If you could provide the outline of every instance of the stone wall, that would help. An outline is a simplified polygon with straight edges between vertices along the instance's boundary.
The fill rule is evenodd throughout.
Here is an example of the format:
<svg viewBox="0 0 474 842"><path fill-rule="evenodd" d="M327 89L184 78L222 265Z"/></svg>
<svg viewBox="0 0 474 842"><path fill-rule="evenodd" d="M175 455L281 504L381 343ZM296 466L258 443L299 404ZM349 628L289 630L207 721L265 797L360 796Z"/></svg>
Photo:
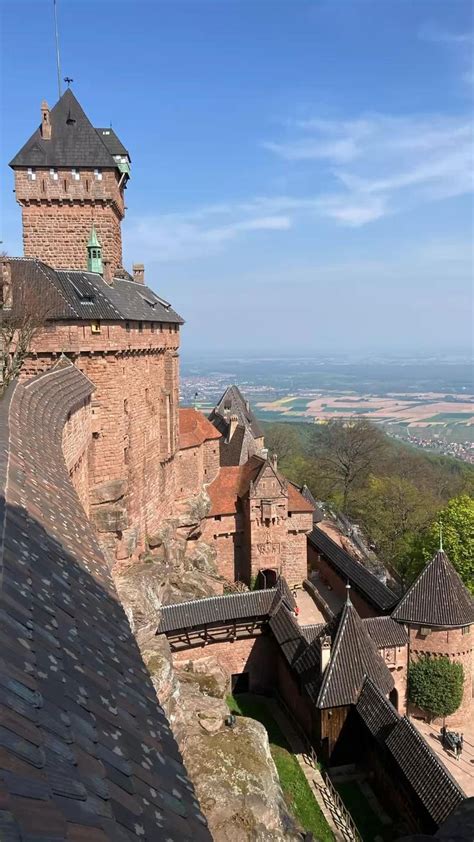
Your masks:
<svg viewBox="0 0 474 842"><path fill-rule="evenodd" d="M16 198L22 209L24 257L36 257L55 268L87 269L87 243L94 223L102 249L102 259L110 261L112 271L122 266L121 222L124 216L124 205L123 192L119 185L120 174L115 170L103 170L99 181L93 170L77 169L79 181L73 177L71 169L57 171L57 179L52 177L49 169L36 168L34 181L29 177L26 169L15 170Z"/></svg>
<svg viewBox="0 0 474 842"><path fill-rule="evenodd" d="M134 556L145 549L147 535L155 533L163 521L173 513L176 496L175 476L173 461L178 448L178 420L179 378L178 361L179 331L177 325L142 323L131 322L128 326L123 323L102 323L100 334L92 334L89 323L53 325L53 329L46 328L35 338L33 348L22 373L24 378L48 369L57 361L59 349L71 357L77 366L94 384L91 425L92 437L89 452L88 472L90 487L89 506L85 505L98 532L103 547L111 561ZM85 466L79 482L85 483Z"/></svg>
<svg viewBox="0 0 474 842"><path fill-rule="evenodd" d="M84 403L73 412L69 414L63 428L62 441L62 448L67 470L73 485L87 514L89 513L89 456L92 437L92 413L90 397Z"/></svg>
<svg viewBox="0 0 474 842"><path fill-rule="evenodd" d="M334 592L343 602L346 598L346 586L347 582L339 576L320 554L312 546L308 541L307 551L308 553L308 561L310 569L318 571L322 579ZM353 588L351 590L351 600L359 615L363 618L378 616L378 612Z"/></svg>
<svg viewBox="0 0 474 842"><path fill-rule="evenodd" d="M276 660L278 655L277 646L272 636L264 634L254 638L210 644L187 650L173 653L173 664L180 665L201 659L204 655L213 657L226 671L230 675L248 672L249 676L249 692L264 693L270 693L274 689L275 679ZM232 688L229 684L228 692Z"/></svg>
<svg viewBox="0 0 474 842"><path fill-rule="evenodd" d="M219 574L229 581L247 580L244 556L244 534L241 514L230 514L209 517L203 522L202 529L203 539L215 547L216 551L216 561Z"/></svg>
<svg viewBox="0 0 474 842"><path fill-rule="evenodd" d="M176 490L178 498L187 498L193 494L199 494L203 486L208 484L215 479L219 470L219 440L210 440L198 445L181 449L177 452L176 467Z"/></svg>
<svg viewBox="0 0 474 842"><path fill-rule="evenodd" d="M474 626L467 627L467 633L463 633L463 629L434 629L426 636L421 635L421 628L410 626L409 630L410 646L410 658L414 660L422 656L428 655L434 657L445 655L452 660L462 664L464 672L464 686L463 699L460 707L452 716L446 717L446 725L462 726L471 721L473 708L472 698L474 636ZM420 711L412 711L416 714Z"/></svg>

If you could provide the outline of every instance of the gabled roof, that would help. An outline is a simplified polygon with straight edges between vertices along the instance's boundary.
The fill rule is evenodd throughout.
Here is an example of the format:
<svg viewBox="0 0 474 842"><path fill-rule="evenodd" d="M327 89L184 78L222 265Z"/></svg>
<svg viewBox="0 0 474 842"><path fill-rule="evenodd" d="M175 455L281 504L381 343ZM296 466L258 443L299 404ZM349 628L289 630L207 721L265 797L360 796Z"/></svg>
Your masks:
<svg viewBox="0 0 474 842"><path fill-rule="evenodd" d="M120 140L114 130L110 127L106 128L96 128L97 132L103 141L112 156L119 155L130 158L129 153Z"/></svg>
<svg viewBox="0 0 474 842"><path fill-rule="evenodd" d="M51 128L51 140L43 139L40 126L10 162L10 167L64 167L115 168L117 165L108 147L100 133L94 128L71 90L67 89L50 112Z"/></svg>
<svg viewBox="0 0 474 842"><path fill-rule="evenodd" d="M427 626L444 627L462 627L474 623L474 602L467 589L445 553L440 549L415 580L392 613L392 617L399 622L413 623Z"/></svg>
<svg viewBox="0 0 474 842"><path fill-rule="evenodd" d="M158 839L209 842L211 838L168 723L118 597L109 568L70 480L62 454L62 429L69 413L91 395L92 383L73 365L63 359L52 369L29 382L11 384L0 401L0 715L0 839L11 840L100 840L104 842L154 842Z"/></svg>
<svg viewBox="0 0 474 842"><path fill-rule="evenodd" d="M48 303L47 320L81 320L102 319L106 321L122 321L131 320L166 323L182 324L183 320L169 305L148 287L131 281L115 278L111 286L100 275L86 271L53 269L43 262L33 258L9 258L11 273L13 296L13 308L15 304L15 285L27 285L42 303L46 296Z"/></svg>
<svg viewBox="0 0 474 842"><path fill-rule="evenodd" d="M393 687L394 683L390 672L380 655L374 642L369 635L356 610L348 597L340 613L330 625L332 641L330 661L324 673L317 701L317 707L326 708L356 703L365 676L369 676L383 693L388 693Z"/></svg>
<svg viewBox="0 0 474 842"><path fill-rule="evenodd" d="M281 600L281 593L276 588L222 595L163 606L160 609L160 616L156 633L163 634L188 629L198 628L204 625L223 622L231 620L257 617L261 618L269 616L276 599Z"/></svg>
<svg viewBox="0 0 474 842"><path fill-rule="evenodd" d="M292 664L306 648L307 644L302 635L301 630L296 620L284 604L281 604L270 617L269 624L270 628L276 639L287 661Z"/></svg>
<svg viewBox="0 0 474 842"><path fill-rule="evenodd" d="M345 582L349 581L350 585L370 604L382 613L391 610L397 601L397 596L370 571L339 546L319 527L315 527L307 539L315 549L323 555L334 570Z"/></svg>
<svg viewBox="0 0 474 842"><path fill-rule="evenodd" d="M422 736L407 718L403 717L398 722L385 739L385 744L398 765L432 818L437 824L441 824L458 804L465 798L465 794Z"/></svg>
<svg viewBox="0 0 474 842"><path fill-rule="evenodd" d="M209 419L223 432L227 433L228 421L231 415L236 415L239 424L249 430L254 438L259 438L265 436L262 429L248 402L235 384L228 387L215 407L210 414Z"/></svg>
<svg viewBox="0 0 474 842"><path fill-rule="evenodd" d="M389 700L383 695L379 689L370 678L366 677L364 681L362 689L356 704L356 710L359 715L372 735L381 740L384 741L389 734L400 720L400 716Z"/></svg>
<svg viewBox="0 0 474 842"><path fill-rule="evenodd" d="M202 413L193 408L179 408L179 445L180 449L184 449L191 448L202 445L205 441L220 439L221 435L217 429L208 421Z"/></svg>
<svg viewBox="0 0 474 842"><path fill-rule="evenodd" d="M405 646L408 642L408 636L403 625L394 621L391 617L386 616L378 617L366 618L362 621L370 636L374 641L378 649L393 647Z"/></svg>

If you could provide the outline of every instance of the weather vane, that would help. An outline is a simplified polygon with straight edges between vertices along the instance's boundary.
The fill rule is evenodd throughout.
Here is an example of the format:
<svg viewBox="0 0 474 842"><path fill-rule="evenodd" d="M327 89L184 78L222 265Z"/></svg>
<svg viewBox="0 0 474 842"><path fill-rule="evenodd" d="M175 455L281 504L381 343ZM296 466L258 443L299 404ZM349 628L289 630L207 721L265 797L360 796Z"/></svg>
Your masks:
<svg viewBox="0 0 474 842"><path fill-rule="evenodd" d="M73 78L67 76L65 77L64 78L64 82L66 82L69 89L70 84L74 81Z"/></svg>

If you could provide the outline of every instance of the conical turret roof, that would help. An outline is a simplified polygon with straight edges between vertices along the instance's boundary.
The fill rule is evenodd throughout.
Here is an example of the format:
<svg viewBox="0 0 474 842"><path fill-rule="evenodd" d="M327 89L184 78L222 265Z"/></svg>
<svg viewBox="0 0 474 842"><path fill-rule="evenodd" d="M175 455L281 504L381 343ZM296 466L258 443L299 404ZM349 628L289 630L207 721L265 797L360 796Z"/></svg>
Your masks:
<svg viewBox="0 0 474 842"><path fill-rule="evenodd" d="M50 112L51 136L49 140L43 138L40 126L9 164L12 167L77 167L108 168L117 167L116 162L98 130L91 123L71 90L67 89Z"/></svg>
<svg viewBox="0 0 474 842"><path fill-rule="evenodd" d="M331 625L332 649L329 663L324 673L317 701L318 708L327 708L352 704L356 702L366 675L370 678L384 695L389 693L394 684L390 671L379 653L375 644L369 635L360 617L348 596L347 600L338 616Z"/></svg>
<svg viewBox="0 0 474 842"><path fill-rule="evenodd" d="M433 558L415 580L392 613L392 617L397 621L417 624L429 627L462 627L474 623L474 603L467 589L443 550L439 550Z"/></svg>

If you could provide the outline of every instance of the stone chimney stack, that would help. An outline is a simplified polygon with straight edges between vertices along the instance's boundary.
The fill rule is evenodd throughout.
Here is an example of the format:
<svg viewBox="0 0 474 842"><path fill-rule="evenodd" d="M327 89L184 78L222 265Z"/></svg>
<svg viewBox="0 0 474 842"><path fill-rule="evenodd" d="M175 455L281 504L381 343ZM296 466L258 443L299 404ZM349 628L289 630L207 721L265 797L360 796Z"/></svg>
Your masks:
<svg viewBox="0 0 474 842"><path fill-rule="evenodd" d="M41 106L41 132L43 140L51 140L51 129L50 110L47 102L43 99Z"/></svg>
<svg viewBox="0 0 474 842"><path fill-rule="evenodd" d="M102 275L105 282L111 286L113 286L113 277L114 279L113 265L111 261L107 259L103 259L103 270Z"/></svg>
<svg viewBox="0 0 474 842"><path fill-rule="evenodd" d="M231 415L229 421L228 441L232 441L231 440L235 432L238 425L238 419L237 415Z"/></svg>
<svg viewBox="0 0 474 842"><path fill-rule="evenodd" d="M331 655L331 638L328 636L324 636L321 640L321 675L324 673L329 663Z"/></svg>
<svg viewBox="0 0 474 842"><path fill-rule="evenodd" d="M140 263L133 264L133 278L135 283L145 284L145 269L144 264Z"/></svg>
<svg viewBox="0 0 474 842"><path fill-rule="evenodd" d="M278 455L275 453L274 452L271 456L271 464L274 470L277 471L278 467Z"/></svg>

